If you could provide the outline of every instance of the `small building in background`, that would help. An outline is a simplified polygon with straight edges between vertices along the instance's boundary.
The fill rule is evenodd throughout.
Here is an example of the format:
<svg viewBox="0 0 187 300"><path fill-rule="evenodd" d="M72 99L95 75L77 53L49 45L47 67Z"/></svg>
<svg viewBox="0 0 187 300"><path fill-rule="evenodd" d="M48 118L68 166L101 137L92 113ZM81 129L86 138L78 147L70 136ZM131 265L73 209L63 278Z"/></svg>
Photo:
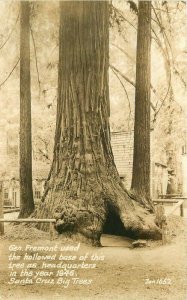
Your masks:
<svg viewBox="0 0 187 300"><path fill-rule="evenodd" d="M10 124L9 129L5 130L4 129L0 121L0 133L1 137L0 142L0 180L2 184L2 193L4 205L6 207L20 207L20 197L19 174L19 130L18 126ZM43 194L44 190L44 185L49 172L50 167L49 162L47 164L43 161L39 161L35 159L33 154L33 164L32 169L33 169L32 173L33 177L33 195L35 203L40 200Z"/></svg>
<svg viewBox="0 0 187 300"><path fill-rule="evenodd" d="M19 178L18 174L13 174L15 175L13 176L7 176L9 175L4 176L3 183L3 195L4 207L16 207L14 208L20 207L20 191ZM44 168L42 169L33 170L33 195L35 203L36 203L41 200L42 194L43 196L45 182L48 175L49 168ZM17 173L17 170L15 170L16 172Z"/></svg>
<svg viewBox="0 0 187 300"><path fill-rule="evenodd" d="M133 131L129 132L111 132L111 143L114 156L114 160L118 171L120 176L124 183L127 189L130 189L131 185L132 176L133 162L133 148L134 138ZM160 160L158 155L154 153L154 147L152 144L151 149L151 192L152 198L158 198L158 195L162 194L166 194L168 182L168 170L166 164L166 159L163 154Z"/></svg>
<svg viewBox="0 0 187 300"><path fill-rule="evenodd" d="M128 132L123 131L125 132L112 132L111 135L111 142L114 159L115 163L121 179L122 179L124 183L127 188L130 188L131 184L132 175L133 159L133 134Z"/></svg>

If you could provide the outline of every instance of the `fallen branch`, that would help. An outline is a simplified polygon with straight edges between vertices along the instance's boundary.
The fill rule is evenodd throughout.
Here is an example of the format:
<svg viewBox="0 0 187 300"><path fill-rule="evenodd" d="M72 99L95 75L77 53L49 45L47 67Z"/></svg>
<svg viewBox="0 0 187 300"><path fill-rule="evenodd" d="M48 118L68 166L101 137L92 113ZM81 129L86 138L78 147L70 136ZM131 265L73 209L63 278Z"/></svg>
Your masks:
<svg viewBox="0 0 187 300"><path fill-rule="evenodd" d="M56 219L36 219L32 218L20 219L22 218L18 219L5 219L1 218L0 221L1 222L6 223L4 222L9 222L24 223L55 223L56 221Z"/></svg>

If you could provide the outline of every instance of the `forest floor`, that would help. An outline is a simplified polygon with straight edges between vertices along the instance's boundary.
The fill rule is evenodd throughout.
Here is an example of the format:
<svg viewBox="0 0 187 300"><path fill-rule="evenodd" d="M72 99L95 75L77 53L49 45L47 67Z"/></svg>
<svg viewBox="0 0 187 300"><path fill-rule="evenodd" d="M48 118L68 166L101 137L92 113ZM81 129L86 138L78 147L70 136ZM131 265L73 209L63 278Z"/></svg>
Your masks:
<svg viewBox="0 0 187 300"><path fill-rule="evenodd" d="M5 224L5 234L0 240L0 299L21 300L75 299L99 299L150 300L154 299L183 300L187 299L187 291L185 278L187 265L186 256L186 247L187 237L186 232L185 219L178 216L171 216L168 220L168 226L170 238L166 245L162 245L161 241L148 241L146 248L136 248L132 249L132 240L122 237L107 235L103 235L101 240L103 247L98 248L94 248L88 245L81 244L78 251L62 251L61 247L67 245L73 245L77 247L78 243L65 240L62 236L50 241L49 234L40 231L34 228L26 228L20 225ZM36 246L55 247L64 255L73 255L78 256L73 263L80 263L80 256L87 254L88 258L84 263L96 263L96 268L90 269L80 269L75 272L75 278L85 279L92 284L71 283L66 288L68 277L63 277L63 284L43 284L29 283L31 284L9 284L11 269L8 269L8 265L11 261L8 258L10 252L8 248L13 245L20 247L25 250L26 245ZM11 263L24 263L25 251L15 251L15 255L20 255L19 261L15 260ZM46 252L37 251L41 255L51 255L55 252L45 251ZM91 261L91 255L94 255L95 259L97 255L97 261ZM36 251L28 250L29 255L33 255ZM36 269L29 269L36 271L41 270L41 265ZM55 272L52 273L51 280L55 277ZM51 263L60 263L56 259ZM46 271L53 271L53 269L46 269ZM64 261L67 263L72 263L71 261ZM19 269L14 268L14 270L19 271Z"/></svg>

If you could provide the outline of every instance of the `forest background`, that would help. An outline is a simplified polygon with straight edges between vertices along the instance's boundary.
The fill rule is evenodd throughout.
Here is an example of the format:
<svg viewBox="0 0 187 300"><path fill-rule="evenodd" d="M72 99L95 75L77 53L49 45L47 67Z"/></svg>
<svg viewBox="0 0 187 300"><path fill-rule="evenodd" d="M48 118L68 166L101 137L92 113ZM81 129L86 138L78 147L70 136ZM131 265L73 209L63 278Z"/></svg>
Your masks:
<svg viewBox="0 0 187 300"><path fill-rule="evenodd" d="M151 100L152 104L151 115L151 125L154 132L152 143L154 147L154 160L167 161L168 165L174 163L170 161L169 153L173 152L175 157L180 157L182 148L185 144L186 134L187 115L186 92L186 40L185 36L186 30L186 1L161 1L153 3L152 16L152 40L151 63L151 77L152 91ZM55 128L57 93L58 59L58 41L59 21L58 2L53 1L31 2L30 28L31 32L31 83L32 105L32 126L33 160L34 167L41 168L51 165L53 147L53 140ZM111 114L110 121L111 131L132 131L134 124L135 90L135 76L137 17L135 2L115 0L111 3L110 34L110 60L109 79ZM19 2L15 1L1 2L0 63L1 72L0 77L0 109L1 113L0 132L2 136L6 133L8 138L3 141L15 148L15 153L18 153L20 88L19 83L19 19L20 15L19 8ZM1 175L6 173L10 177L14 166L18 169L18 161L8 156L8 160L0 160Z"/></svg>

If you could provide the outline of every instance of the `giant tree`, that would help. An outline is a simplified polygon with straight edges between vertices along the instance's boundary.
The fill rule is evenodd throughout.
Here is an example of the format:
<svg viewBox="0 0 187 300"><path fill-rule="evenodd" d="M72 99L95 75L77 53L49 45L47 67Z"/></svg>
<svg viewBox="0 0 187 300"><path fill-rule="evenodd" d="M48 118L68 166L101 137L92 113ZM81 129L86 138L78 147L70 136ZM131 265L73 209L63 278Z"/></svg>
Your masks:
<svg viewBox="0 0 187 300"><path fill-rule="evenodd" d="M132 181L132 188L133 192L139 196L144 204L148 207L152 209L153 205L150 198L150 71L151 37L151 1L139 1L138 18L137 43L136 70L135 104L134 140L133 170Z"/></svg>
<svg viewBox="0 0 187 300"><path fill-rule="evenodd" d="M115 165L110 142L109 118L110 114L108 79L109 55L109 6L108 1L61 1L60 6L59 58L58 99L54 154L50 173L46 184L44 196L41 204L35 213L39 218L52 217L57 218L56 228L59 233L66 232L79 238L91 241L95 244L99 244L101 234L106 223L111 227L114 219L122 228L125 233L130 233L137 237L143 237L160 238L160 232L154 222L154 215L150 214L141 203L141 199L137 199L125 189L121 181Z"/></svg>
<svg viewBox="0 0 187 300"><path fill-rule="evenodd" d="M20 16L20 212L19 217L27 217L33 212L34 208L33 194L32 185L32 148L31 125L31 98L30 75L30 38L29 15L29 1L21 1L20 4L21 15Z"/></svg>

